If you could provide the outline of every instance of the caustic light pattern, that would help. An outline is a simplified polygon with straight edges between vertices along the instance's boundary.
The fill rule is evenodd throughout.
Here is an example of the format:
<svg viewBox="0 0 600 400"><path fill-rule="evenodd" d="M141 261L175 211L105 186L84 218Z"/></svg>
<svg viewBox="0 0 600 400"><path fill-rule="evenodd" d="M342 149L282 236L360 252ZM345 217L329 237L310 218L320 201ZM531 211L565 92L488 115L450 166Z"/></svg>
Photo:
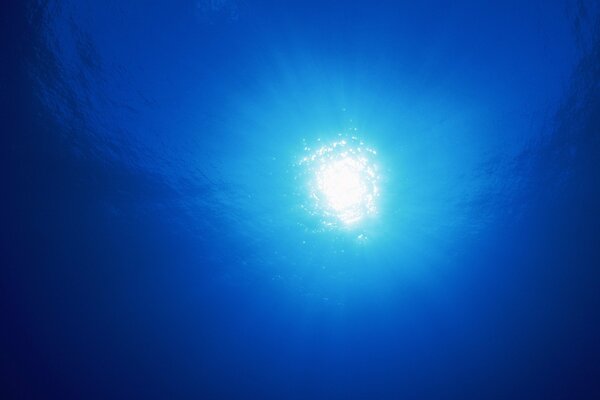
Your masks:
<svg viewBox="0 0 600 400"><path fill-rule="evenodd" d="M374 159L376 152L354 137L348 140L342 139L321 147L314 151L308 147L304 148L310 154L302 159L300 164L304 166L308 175L308 186L311 203L311 212L320 215L326 225L335 226L341 223L345 226L352 225L376 213L376 201L379 195L378 181L379 177Z"/></svg>

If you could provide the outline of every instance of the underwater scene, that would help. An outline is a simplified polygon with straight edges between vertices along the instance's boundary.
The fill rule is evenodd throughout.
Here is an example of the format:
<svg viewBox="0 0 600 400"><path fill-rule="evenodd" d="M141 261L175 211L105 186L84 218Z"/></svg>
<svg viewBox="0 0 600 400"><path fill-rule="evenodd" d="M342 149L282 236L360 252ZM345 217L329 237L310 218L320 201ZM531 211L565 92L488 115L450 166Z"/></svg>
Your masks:
<svg viewBox="0 0 600 400"><path fill-rule="evenodd" d="M4 2L0 9L0 105L2 193L0 280L0 399L600 399L600 2L596 0L409 1L259 0L26 0Z"/></svg>

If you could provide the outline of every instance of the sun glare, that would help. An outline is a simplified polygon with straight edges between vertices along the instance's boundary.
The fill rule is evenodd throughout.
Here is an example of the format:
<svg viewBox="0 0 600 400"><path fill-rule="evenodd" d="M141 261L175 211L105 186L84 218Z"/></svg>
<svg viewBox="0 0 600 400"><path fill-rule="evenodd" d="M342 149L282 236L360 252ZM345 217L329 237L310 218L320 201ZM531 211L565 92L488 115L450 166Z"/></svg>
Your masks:
<svg viewBox="0 0 600 400"><path fill-rule="evenodd" d="M341 139L328 145L324 145L314 151L307 147L304 149L311 154L302 159L300 164L306 167L308 174L308 180L309 192L312 203L311 212L320 215L326 225L335 226L341 222L344 226L350 226L376 213L376 200L379 195L378 183L379 179L373 158L377 153L372 149L367 147L353 136L350 140Z"/></svg>

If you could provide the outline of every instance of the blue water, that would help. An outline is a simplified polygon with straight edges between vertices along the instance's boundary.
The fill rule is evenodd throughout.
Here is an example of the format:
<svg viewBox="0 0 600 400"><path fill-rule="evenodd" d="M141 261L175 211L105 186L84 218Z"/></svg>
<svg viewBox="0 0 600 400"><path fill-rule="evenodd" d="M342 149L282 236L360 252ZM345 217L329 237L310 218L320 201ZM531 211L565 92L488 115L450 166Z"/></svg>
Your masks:
<svg viewBox="0 0 600 400"><path fill-rule="evenodd" d="M0 398L14 399L600 399L600 3L594 0L464 1L292 1L200 0L156 1L29 0L2 7L0 77L2 199L0 301ZM352 225L326 223L308 188L311 173L300 162L310 148L354 136L376 151L379 194L376 213Z"/></svg>

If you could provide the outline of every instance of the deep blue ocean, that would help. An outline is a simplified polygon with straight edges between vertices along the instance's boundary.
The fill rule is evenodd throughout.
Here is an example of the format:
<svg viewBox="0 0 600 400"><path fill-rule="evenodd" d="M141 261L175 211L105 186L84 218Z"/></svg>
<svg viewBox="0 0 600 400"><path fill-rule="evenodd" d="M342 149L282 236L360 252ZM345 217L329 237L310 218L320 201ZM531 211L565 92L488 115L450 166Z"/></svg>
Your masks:
<svg viewBox="0 0 600 400"><path fill-rule="evenodd" d="M293 399L600 399L600 2L596 0L409 1L255 0L6 0L0 7L0 399Z"/></svg>

